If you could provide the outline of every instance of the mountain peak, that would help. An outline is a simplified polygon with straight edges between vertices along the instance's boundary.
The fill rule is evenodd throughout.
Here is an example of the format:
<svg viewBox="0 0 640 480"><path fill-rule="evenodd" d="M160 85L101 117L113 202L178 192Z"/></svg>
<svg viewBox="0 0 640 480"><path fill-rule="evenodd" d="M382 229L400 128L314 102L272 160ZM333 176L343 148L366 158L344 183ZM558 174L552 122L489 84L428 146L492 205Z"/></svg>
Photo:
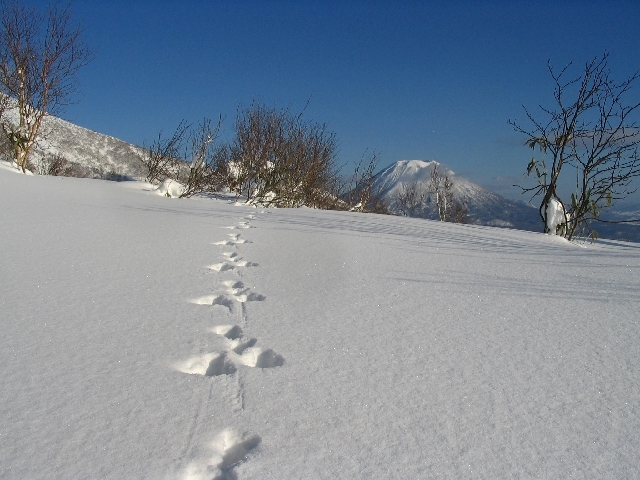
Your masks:
<svg viewBox="0 0 640 480"><path fill-rule="evenodd" d="M508 200L466 179L456 176L454 172L442 164L434 160L427 161L414 159L397 161L386 167L374 177L374 186L393 211L398 195L407 188L415 184L420 193L424 193L425 201L418 210L423 218L437 219L437 215L434 200L430 198L430 189L431 175L433 168L437 165L441 175L447 175L452 181L454 198L467 206L470 222L478 224L526 229L534 229L539 221L537 217L537 211L529 206Z"/></svg>

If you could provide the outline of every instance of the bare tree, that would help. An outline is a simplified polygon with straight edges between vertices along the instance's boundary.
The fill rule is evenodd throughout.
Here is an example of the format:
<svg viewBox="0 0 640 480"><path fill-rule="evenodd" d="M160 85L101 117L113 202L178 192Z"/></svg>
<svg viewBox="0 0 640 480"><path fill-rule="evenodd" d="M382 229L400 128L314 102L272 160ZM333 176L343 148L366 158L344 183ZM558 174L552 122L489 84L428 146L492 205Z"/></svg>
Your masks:
<svg viewBox="0 0 640 480"><path fill-rule="evenodd" d="M2 92L0 92L0 127L2 127L2 131L0 134L0 158L1 158L10 162L14 161L14 149L10 142L8 137L4 133L5 113L10 109L11 99L10 97Z"/></svg>
<svg viewBox="0 0 640 480"><path fill-rule="evenodd" d="M162 131L149 147L145 147L145 153L140 159L147 172L146 178L148 182L155 184L160 183L168 178L177 179L180 168L180 159L184 156L185 142L189 135L190 125L183 120L178 125L171 137L164 139Z"/></svg>
<svg viewBox="0 0 640 480"><path fill-rule="evenodd" d="M180 197L189 197L196 194L213 193L220 191L225 183L226 177L224 170L227 160L227 146L215 146L223 119L221 115L217 124L213 127L210 119L205 118L196 129L191 132L190 139L190 155L191 159L189 168L185 175L176 178L184 187Z"/></svg>
<svg viewBox="0 0 640 480"><path fill-rule="evenodd" d="M549 63L548 68L555 85L554 94L555 106L551 108L541 107L541 119L537 119L525 108L526 115L534 127L527 131L511 120L514 129L527 137L525 144L542 154L541 162L533 158L527 168L527 175L535 175L538 185L523 190L541 198L539 210L545 233L561 234L570 239L588 229L591 220L598 220L601 212L632 192L629 188L632 179L640 175L640 159L637 154L640 141L640 131L635 120L640 103L633 101L628 103L627 98L640 74L636 73L621 83L614 82L608 67L608 53L600 57L587 62L581 75L568 78L571 63L557 73ZM566 179L575 174L575 188L568 201L561 198L561 179ZM556 205L560 206L562 214L557 216ZM560 221L550 221L553 216L560 217Z"/></svg>
<svg viewBox="0 0 640 480"><path fill-rule="evenodd" d="M13 150L13 158L19 168L25 171L28 157L40 134L43 120L47 114L57 113L74 100L73 96L77 89L77 72L93 58L93 54L83 42L81 29L73 23L69 6L52 5L45 14L16 0L4 0L0 5L1 10L0 53L0 87L2 94L8 96L15 104L18 115L17 124L3 116L2 129Z"/></svg>
<svg viewBox="0 0 640 480"><path fill-rule="evenodd" d="M368 156L366 151L354 168L354 173L345 184L340 187L338 197L344 201L336 205L333 209L354 211L370 213L389 214L389 209L387 203L383 198L379 189L375 187L375 173L378 161L376 152L371 152Z"/></svg>
<svg viewBox="0 0 640 480"><path fill-rule="evenodd" d="M402 184L393 202L396 209L398 211L404 216L411 217L416 217L426 201L426 190L420 186L417 180L415 180L408 185Z"/></svg>
<svg viewBox="0 0 640 480"><path fill-rule="evenodd" d="M430 181L429 185L430 189L435 196L435 202L437 206L439 221L448 221L450 211L454 205L453 182L447 174L443 175L438 168L438 164L435 162L430 175Z"/></svg>

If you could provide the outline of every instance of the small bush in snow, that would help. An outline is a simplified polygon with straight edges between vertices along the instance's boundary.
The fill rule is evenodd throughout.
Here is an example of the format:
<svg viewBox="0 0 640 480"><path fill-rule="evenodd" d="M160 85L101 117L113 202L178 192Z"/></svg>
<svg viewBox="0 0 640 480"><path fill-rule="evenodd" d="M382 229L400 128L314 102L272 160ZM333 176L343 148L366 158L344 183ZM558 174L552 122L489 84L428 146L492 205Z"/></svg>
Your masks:
<svg viewBox="0 0 640 480"><path fill-rule="evenodd" d="M230 189L238 196L246 197L247 201L267 206L288 207L308 206L319 208L330 208L336 199L330 194L336 191L338 175L336 161L337 143L335 133L328 131L327 126L303 120L301 115L294 115L288 109L278 110L254 102L237 116L235 127L235 136L229 151L230 158L227 163L227 172Z"/></svg>
<svg viewBox="0 0 640 480"><path fill-rule="evenodd" d="M189 125L183 120L175 130L171 137L164 139L162 131L149 147L145 147L145 154L139 159L146 170L146 179L149 183L156 184L161 183L168 178L172 179L176 179L179 173L181 160L181 156L183 152L185 139L188 135Z"/></svg>
<svg viewBox="0 0 640 480"><path fill-rule="evenodd" d="M390 214L389 209L379 190L374 185L375 172L377 168L377 156L375 152L369 155L368 160L365 160L365 154L355 168L354 173L348 182L340 188L341 192L338 197L344 202L335 204L334 209L384 214Z"/></svg>
<svg viewBox="0 0 640 480"><path fill-rule="evenodd" d="M420 188L419 183L415 180L408 185L401 184L400 190L396 195L393 204L394 208L403 216L411 217L415 217L419 216L426 200L426 191Z"/></svg>
<svg viewBox="0 0 640 480"><path fill-rule="evenodd" d="M180 185L179 193L175 187L168 196L188 197L198 194L219 192L227 183L225 171L228 156L226 147L215 144L218 137L222 119L213 127L209 119L205 119L195 128L183 121L178 126L170 138L164 138L161 132L140 160L146 171L146 180L153 184L167 184Z"/></svg>

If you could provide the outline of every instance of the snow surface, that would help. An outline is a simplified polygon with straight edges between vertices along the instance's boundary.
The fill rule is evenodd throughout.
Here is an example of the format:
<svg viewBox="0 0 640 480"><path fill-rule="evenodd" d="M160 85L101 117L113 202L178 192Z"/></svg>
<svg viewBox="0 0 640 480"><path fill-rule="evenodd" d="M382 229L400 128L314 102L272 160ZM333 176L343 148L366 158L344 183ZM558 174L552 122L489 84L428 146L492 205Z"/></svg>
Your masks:
<svg viewBox="0 0 640 480"><path fill-rule="evenodd" d="M184 185L174 180L170 179L166 179L156 188L156 192L160 195L165 196L171 198L179 198L183 193L185 189Z"/></svg>
<svg viewBox="0 0 640 480"><path fill-rule="evenodd" d="M637 478L640 474L640 252L637 244L610 241L580 245L552 235L360 213L250 208L226 200L165 198L141 183L19 175L0 168L1 227L0 272L0 479L188 479L589 478Z"/></svg>

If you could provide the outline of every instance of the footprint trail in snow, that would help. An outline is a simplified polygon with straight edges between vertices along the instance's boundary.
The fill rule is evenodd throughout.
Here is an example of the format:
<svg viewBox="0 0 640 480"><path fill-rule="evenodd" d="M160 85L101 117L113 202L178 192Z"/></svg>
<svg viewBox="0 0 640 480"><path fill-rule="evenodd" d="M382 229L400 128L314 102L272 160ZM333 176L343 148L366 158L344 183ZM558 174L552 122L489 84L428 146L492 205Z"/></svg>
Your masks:
<svg viewBox="0 0 640 480"><path fill-rule="evenodd" d="M191 300L195 304L211 306L224 306L231 312L238 310L238 324L219 325L209 329L212 333L223 337L224 347L221 352L212 352L194 356L175 365L178 371L188 374L215 377L225 376L235 379L235 396L232 401L239 412L244 411L244 387L241 375L241 368L273 368L282 366L286 359L271 349L258 347L256 338L244 336L243 326L247 323L246 302L262 301L267 298L238 280L224 280L214 293ZM209 446L210 456L204 456L189 463L184 471L184 478L191 480L237 480L235 469L237 465L247 460L247 455L261 443L261 436L246 432L241 434L232 429L226 429L217 435ZM237 252L223 252L223 261L208 266L209 269L219 273L228 272L240 276L239 269L249 267L258 267L257 263L247 261L242 259ZM239 245L250 243L239 234L228 234L229 239L216 242L213 245L230 246L237 250ZM248 221L241 221L237 225L225 228L235 230L253 228ZM246 217L249 221L255 218L253 214ZM189 449L190 439L185 448ZM226 388L232 387L226 382ZM194 437L191 431L189 438Z"/></svg>

